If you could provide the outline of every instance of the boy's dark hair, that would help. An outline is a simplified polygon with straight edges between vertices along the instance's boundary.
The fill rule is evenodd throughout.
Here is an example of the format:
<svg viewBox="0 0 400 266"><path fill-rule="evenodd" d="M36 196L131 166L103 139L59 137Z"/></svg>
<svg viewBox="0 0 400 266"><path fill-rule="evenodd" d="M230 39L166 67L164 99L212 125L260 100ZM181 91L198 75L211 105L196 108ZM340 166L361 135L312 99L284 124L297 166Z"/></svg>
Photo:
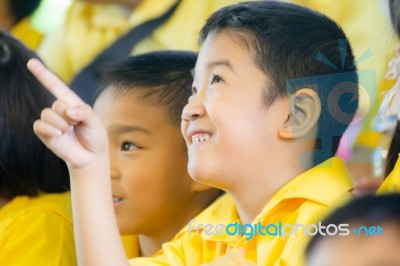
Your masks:
<svg viewBox="0 0 400 266"><path fill-rule="evenodd" d="M24 18L29 16L37 9L41 2L41 0L8 0L8 2L10 9L16 20L16 22L18 22Z"/></svg>
<svg viewBox="0 0 400 266"><path fill-rule="evenodd" d="M357 111L358 103L358 79L354 63L354 58L350 45L338 45L343 40L347 40L346 36L337 24L327 17L307 8L283 2L273 1L255 1L241 3L223 8L213 14L207 21L200 34L200 43L203 43L210 34L223 31L235 38L249 50L255 63L265 74L269 80L262 101L265 106L270 106L278 97L284 97L302 87L310 87L317 92L321 100L321 113L318 123L318 134L315 149L321 149L318 153L314 151L314 164L318 164L335 154L341 137ZM342 90L332 89L332 85L336 82L337 78L334 74L346 72L346 79L352 81ZM293 81L298 77L301 84L293 86L289 81ZM327 136L331 136L328 141L323 141ZM327 60L320 60L322 54ZM321 80L317 78L326 74ZM332 100L336 101L332 106Z"/></svg>
<svg viewBox="0 0 400 266"><path fill-rule="evenodd" d="M391 22L394 29L398 37L400 37L400 1L396 0L389 0L388 3L389 3L389 7Z"/></svg>
<svg viewBox="0 0 400 266"><path fill-rule="evenodd" d="M385 178L391 173L396 163L399 158L400 148L400 122L398 121L394 130L388 151L385 164L385 170L384 174Z"/></svg>
<svg viewBox="0 0 400 266"><path fill-rule="evenodd" d="M321 226L327 226L331 224L338 226L341 224L361 224L367 227L382 224L389 222L395 222L400 228L400 194L386 194L384 195L370 195L356 198L333 212L321 222ZM306 255L309 256L316 246L324 237L320 234L316 234L309 243L306 249Z"/></svg>
<svg viewBox="0 0 400 266"><path fill-rule="evenodd" d="M69 179L67 167L64 162L53 154L35 135L33 131L33 122L40 117L42 109L51 105L50 93L31 75L26 66L29 59L37 56L18 41L6 33L0 31L0 138L0 197L10 199L20 195L36 196L41 192L53 193L69 191Z"/></svg>
<svg viewBox="0 0 400 266"><path fill-rule="evenodd" d="M385 165L385 171L384 176L386 177L390 174L394 167L399 157L400 149L400 123L398 120L392 137L392 138L387 155ZM398 37L400 37L400 1L396 0L389 0L389 5L392 25Z"/></svg>
<svg viewBox="0 0 400 266"><path fill-rule="evenodd" d="M183 108L186 104L191 93L191 88L193 81L192 70L195 66L197 58L197 54L189 51L158 51L129 57L102 74L100 90L96 91L95 99L104 91L112 88L113 92L120 93L125 93L136 92L143 100L148 100L157 105L163 105L167 107L169 111L169 116L173 124L179 126L181 119L181 115Z"/></svg>

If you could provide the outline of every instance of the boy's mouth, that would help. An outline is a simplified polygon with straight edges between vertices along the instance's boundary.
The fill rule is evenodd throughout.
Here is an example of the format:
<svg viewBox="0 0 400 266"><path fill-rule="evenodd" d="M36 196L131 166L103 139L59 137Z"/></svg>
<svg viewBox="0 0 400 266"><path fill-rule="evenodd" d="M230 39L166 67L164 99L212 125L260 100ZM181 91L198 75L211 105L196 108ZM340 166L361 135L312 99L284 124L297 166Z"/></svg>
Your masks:
<svg viewBox="0 0 400 266"><path fill-rule="evenodd" d="M201 142L205 142L205 141L209 140L210 136L210 134L206 133L199 133L192 135L191 140L192 144L196 144Z"/></svg>
<svg viewBox="0 0 400 266"><path fill-rule="evenodd" d="M123 198L112 195L114 196L112 196L113 202L115 204L119 203L123 201Z"/></svg>

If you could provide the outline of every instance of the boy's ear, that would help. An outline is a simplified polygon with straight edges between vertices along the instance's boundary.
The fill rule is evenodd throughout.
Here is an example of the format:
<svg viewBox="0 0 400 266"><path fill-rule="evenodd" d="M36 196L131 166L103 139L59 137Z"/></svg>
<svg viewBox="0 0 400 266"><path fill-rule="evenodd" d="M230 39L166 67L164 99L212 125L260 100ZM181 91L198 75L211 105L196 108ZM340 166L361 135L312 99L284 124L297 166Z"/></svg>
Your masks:
<svg viewBox="0 0 400 266"><path fill-rule="evenodd" d="M287 118L282 126L279 130L279 136L285 139L301 138L307 135L316 125L320 116L321 110L321 102L319 97L317 93L313 90L309 88L303 88L298 90L293 94L289 96L289 112Z"/></svg>

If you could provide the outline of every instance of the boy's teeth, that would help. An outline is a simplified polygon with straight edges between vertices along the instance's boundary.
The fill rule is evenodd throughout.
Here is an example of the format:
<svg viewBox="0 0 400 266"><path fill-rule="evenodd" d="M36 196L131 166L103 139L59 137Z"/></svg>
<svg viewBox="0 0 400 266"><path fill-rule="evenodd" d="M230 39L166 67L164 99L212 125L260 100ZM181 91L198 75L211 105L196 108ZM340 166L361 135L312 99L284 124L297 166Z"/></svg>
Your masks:
<svg viewBox="0 0 400 266"><path fill-rule="evenodd" d="M193 135L192 138L192 143L194 144L206 141L208 140L210 136L207 134L195 134L197 135Z"/></svg>
<svg viewBox="0 0 400 266"><path fill-rule="evenodd" d="M113 196L113 201L114 203L122 201L122 198L117 197Z"/></svg>

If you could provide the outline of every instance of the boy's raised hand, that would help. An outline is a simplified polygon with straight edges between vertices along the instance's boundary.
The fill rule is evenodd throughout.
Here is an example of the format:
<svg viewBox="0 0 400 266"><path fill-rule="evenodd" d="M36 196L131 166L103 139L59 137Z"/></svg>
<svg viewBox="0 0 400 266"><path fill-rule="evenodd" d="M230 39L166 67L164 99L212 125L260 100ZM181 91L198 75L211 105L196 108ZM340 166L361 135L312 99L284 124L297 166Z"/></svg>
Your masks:
<svg viewBox="0 0 400 266"><path fill-rule="evenodd" d="M41 114L41 118L34 123L34 129L35 133L48 148L67 163L69 167L78 168L83 168L96 160L99 156L108 155L108 143L107 134L103 125L90 106L84 103L79 97L51 72L37 59L31 59L28 63L28 68L31 72L56 98L56 100L51 108L44 109Z"/></svg>
<svg viewBox="0 0 400 266"><path fill-rule="evenodd" d="M57 99L51 108L47 108L42 111L41 118L34 123L34 131L44 144L68 164L71 180L71 200L74 214L73 215L74 231L79 265L94 265L98 266L119 265L129 265L121 242L112 202L112 197L109 160L108 155L108 142L107 133L103 125L90 106L85 103L39 61L32 58L28 63L28 68L34 75Z"/></svg>

